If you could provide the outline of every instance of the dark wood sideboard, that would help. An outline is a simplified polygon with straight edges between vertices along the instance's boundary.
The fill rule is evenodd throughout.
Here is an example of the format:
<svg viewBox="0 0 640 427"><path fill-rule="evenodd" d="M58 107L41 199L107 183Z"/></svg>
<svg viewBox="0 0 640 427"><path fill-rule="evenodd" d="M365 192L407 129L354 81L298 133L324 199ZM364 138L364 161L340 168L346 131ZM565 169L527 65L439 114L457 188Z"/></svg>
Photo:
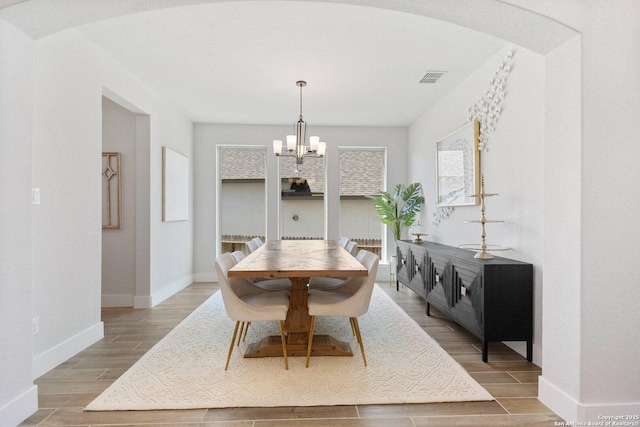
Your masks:
<svg viewBox="0 0 640 427"><path fill-rule="evenodd" d="M474 259L475 252L450 246L429 242L415 243L411 241L399 241L397 249L397 287L401 283L411 289L426 300L426 312L429 316L431 305L448 317L482 340L482 361L488 362L488 343L499 341L527 341L527 360L532 362L533 314L533 268L531 264L499 257L489 260Z"/></svg>

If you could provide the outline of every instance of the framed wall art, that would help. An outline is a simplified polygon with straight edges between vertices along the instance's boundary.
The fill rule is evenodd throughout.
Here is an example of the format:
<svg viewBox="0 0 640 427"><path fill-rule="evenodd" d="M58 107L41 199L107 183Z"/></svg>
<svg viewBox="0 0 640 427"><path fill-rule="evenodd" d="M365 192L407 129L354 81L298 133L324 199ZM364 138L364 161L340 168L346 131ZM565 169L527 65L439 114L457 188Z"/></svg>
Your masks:
<svg viewBox="0 0 640 427"><path fill-rule="evenodd" d="M162 221L179 221L188 220L189 208L189 158L167 147L163 147L162 151L163 155L162 182L163 193L162 202Z"/></svg>
<svg viewBox="0 0 640 427"><path fill-rule="evenodd" d="M479 123L476 119L465 125L437 141L437 155L436 159L437 165L437 207L443 207L477 205L479 201L480 154L478 150L479 134Z"/></svg>
<svg viewBox="0 0 640 427"><path fill-rule="evenodd" d="M122 209L121 204L121 153L117 152L102 152L102 229L121 229L121 213Z"/></svg>

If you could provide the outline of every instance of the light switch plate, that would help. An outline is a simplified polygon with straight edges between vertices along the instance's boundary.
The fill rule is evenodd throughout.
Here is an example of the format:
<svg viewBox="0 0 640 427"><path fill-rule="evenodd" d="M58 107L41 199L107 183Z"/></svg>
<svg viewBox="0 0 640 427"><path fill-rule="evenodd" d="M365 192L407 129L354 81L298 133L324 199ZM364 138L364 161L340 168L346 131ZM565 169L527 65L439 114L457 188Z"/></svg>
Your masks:
<svg viewBox="0 0 640 427"><path fill-rule="evenodd" d="M40 189L38 188L32 188L32 204L37 205L39 205L41 201L40 196Z"/></svg>

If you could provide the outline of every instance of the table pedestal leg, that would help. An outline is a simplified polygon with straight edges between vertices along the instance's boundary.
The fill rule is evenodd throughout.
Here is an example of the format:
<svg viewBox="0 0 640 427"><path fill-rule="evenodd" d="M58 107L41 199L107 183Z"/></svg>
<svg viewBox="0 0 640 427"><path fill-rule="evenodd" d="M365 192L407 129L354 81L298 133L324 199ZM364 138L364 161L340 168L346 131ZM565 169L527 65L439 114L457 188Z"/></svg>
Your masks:
<svg viewBox="0 0 640 427"><path fill-rule="evenodd" d="M302 344L306 345L308 342L308 335L310 328L310 319L307 302L308 298L308 288L309 278L291 278L292 284L290 295L290 301L286 319L284 325L284 330L288 333L287 340L289 345L298 344Z"/></svg>
<svg viewBox="0 0 640 427"><path fill-rule="evenodd" d="M290 303L286 319L284 323L284 328L287 333L287 355L293 357L297 356L306 357L310 326L310 319L307 302L309 277L305 278L291 278L292 284L290 295ZM312 356L353 356L352 352L348 343L340 341L328 335L317 335L313 336ZM257 343L250 344L244 356L245 358L266 357L282 357L281 336L270 336Z"/></svg>

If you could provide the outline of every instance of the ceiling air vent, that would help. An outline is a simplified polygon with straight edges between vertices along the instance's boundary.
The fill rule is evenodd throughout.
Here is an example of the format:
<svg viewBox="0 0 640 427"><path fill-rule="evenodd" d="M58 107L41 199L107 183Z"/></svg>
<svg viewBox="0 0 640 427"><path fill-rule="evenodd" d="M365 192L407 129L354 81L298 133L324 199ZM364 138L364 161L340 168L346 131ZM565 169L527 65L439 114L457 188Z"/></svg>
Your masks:
<svg viewBox="0 0 640 427"><path fill-rule="evenodd" d="M433 84L437 82L446 72L447 71L427 71L423 78L421 79L419 83L429 84Z"/></svg>

